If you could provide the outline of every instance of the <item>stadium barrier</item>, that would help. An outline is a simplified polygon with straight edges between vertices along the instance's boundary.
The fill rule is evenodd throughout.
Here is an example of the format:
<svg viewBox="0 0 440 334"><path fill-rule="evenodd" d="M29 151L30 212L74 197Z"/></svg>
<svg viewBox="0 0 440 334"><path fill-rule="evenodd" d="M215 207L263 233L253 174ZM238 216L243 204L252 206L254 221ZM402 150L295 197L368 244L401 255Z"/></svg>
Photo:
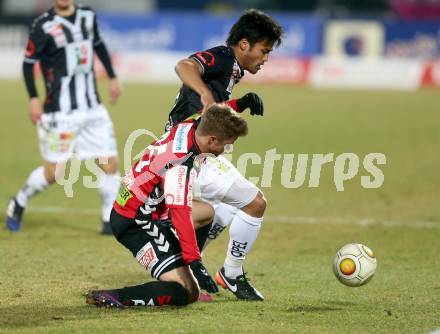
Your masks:
<svg viewBox="0 0 440 334"><path fill-rule="evenodd" d="M384 59L386 58L368 60L356 59L334 59L327 57L301 58L285 57L273 57L261 70L257 75L246 74L242 82L249 83L259 83L304 85L319 88L417 90L423 87L440 87L440 60ZM137 53L113 54L115 68L121 80L128 82L137 82L167 84L180 83L174 71L174 67L179 60L187 56L187 53L179 53L161 52L159 53ZM21 72L23 54L22 50L0 50L0 79L7 80L16 80L21 78ZM97 61L96 71L99 79L105 77L105 71L101 64ZM37 76L41 75L37 68Z"/></svg>
<svg viewBox="0 0 440 334"><path fill-rule="evenodd" d="M440 26L434 22L404 22L376 19L362 19L332 20L310 15L274 14L275 18L283 25L285 32L284 44L270 55L271 59L256 76L246 75L242 81L252 83L274 83L308 85L321 88L350 88L415 90L421 87L440 87L440 38ZM123 15L99 13L100 30L112 54L117 73L125 81L155 83L179 83L173 68L178 60L198 51L223 43L231 25L239 15L223 16L190 12L160 12L147 15ZM17 79L21 77L21 65L27 34L22 22L0 24L0 79ZM99 77L106 75L99 62L96 68Z"/></svg>

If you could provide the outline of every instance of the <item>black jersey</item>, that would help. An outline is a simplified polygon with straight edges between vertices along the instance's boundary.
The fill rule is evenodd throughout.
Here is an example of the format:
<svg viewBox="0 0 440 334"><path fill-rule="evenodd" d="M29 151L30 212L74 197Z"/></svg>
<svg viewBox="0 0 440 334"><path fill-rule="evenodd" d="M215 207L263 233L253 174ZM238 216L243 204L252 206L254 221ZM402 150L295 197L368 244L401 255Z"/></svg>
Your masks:
<svg viewBox="0 0 440 334"><path fill-rule="evenodd" d="M223 102L229 100L234 86L243 77L244 72L237 61L231 48L224 46L218 46L211 49L193 54L189 58L193 59L199 63L202 69L202 79L211 91L216 102ZM173 126L194 115L202 110L202 106L199 94L183 84L178 95L174 106L169 115L169 119L166 128L169 129Z"/></svg>
<svg viewBox="0 0 440 334"><path fill-rule="evenodd" d="M93 108L101 103L97 90L93 62L95 48L102 43L97 26L96 15L90 8L76 5L74 14L69 17L63 17L56 14L53 8L36 18L31 26L29 38L24 61L26 63L33 64L40 60L46 88L46 99L44 105L44 112L70 112L71 110Z"/></svg>

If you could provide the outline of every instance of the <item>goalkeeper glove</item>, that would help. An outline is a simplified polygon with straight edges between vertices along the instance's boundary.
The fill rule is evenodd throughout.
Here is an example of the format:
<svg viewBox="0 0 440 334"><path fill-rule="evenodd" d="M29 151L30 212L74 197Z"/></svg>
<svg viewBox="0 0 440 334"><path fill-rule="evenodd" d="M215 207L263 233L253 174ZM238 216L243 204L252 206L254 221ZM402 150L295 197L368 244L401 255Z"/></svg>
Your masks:
<svg viewBox="0 0 440 334"><path fill-rule="evenodd" d="M244 96L237 100L237 104L238 108L242 111L246 109L246 108L250 108L250 114L253 115L263 115L264 111L263 101L262 100L256 93L251 92L244 95Z"/></svg>
<svg viewBox="0 0 440 334"><path fill-rule="evenodd" d="M201 289L205 290L210 293L217 293L219 290L216 284L200 260L192 261L189 265Z"/></svg>

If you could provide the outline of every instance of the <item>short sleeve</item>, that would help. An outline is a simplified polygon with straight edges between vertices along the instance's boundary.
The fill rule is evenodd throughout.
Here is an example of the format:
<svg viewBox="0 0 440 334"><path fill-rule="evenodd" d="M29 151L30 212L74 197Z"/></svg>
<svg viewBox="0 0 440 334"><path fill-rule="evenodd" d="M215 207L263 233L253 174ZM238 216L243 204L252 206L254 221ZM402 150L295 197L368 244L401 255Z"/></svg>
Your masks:
<svg viewBox="0 0 440 334"><path fill-rule="evenodd" d="M218 50L210 49L211 50L201 51L194 54L188 58L193 59L198 63L199 63L202 69L202 76L206 76L218 74L229 71L232 66L233 62L232 57L229 57L224 53Z"/></svg>

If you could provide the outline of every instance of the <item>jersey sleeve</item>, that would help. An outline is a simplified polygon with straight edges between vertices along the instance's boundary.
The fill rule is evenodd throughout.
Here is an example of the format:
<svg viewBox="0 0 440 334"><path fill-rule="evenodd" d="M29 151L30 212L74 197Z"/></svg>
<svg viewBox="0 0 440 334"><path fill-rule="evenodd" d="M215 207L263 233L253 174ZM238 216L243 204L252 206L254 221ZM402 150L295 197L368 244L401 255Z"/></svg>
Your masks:
<svg viewBox="0 0 440 334"><path fill-rule="evenodd" d="M202 51L198 52L190 56L189 58L194 60L201 66L202 70L202 77L223 73L232 67L233 61L232 57L230 57L226 54L218 50L214 49L208 49L210 50Z"/></svg>
<svg viewBox="0 0 440 334"><path fill-rule="evenodd" d="M165 175L164 182L164 190L165 204L170 211L171 221L176 230L182 250L183 259L186 265L193 261L202 259L198 247L192 217L192 185L195 178L195 172L190 165L180 165L169 169Z"/></svg>
<svg viewBox="0 0 440 334"><path fill-rule="evenodd" d="M100 32L98 26L97 17L95 12L94 11L93 22L93 44L95 48L103 42L101 38Z"/></svg>
<svg viewBox="0 0 440 334"><path fill-rule="evenodd" d="M29 35L25 53L24 62L32 64L36 63L41 57L44 49L45 49L48 39L47 35L44 32L42 28L41 21L37 20L31 25Z"/></svg>
<svg viewBox="0 0 440 334"><path fill-rule="evenodd" d="M93 46L96 54L104 67L109 78L111 79L116 77L109 52L104 42L101 38L96 17L96 13L94 13L93 26L93 32L94 30L93 39Z"/></svg>

